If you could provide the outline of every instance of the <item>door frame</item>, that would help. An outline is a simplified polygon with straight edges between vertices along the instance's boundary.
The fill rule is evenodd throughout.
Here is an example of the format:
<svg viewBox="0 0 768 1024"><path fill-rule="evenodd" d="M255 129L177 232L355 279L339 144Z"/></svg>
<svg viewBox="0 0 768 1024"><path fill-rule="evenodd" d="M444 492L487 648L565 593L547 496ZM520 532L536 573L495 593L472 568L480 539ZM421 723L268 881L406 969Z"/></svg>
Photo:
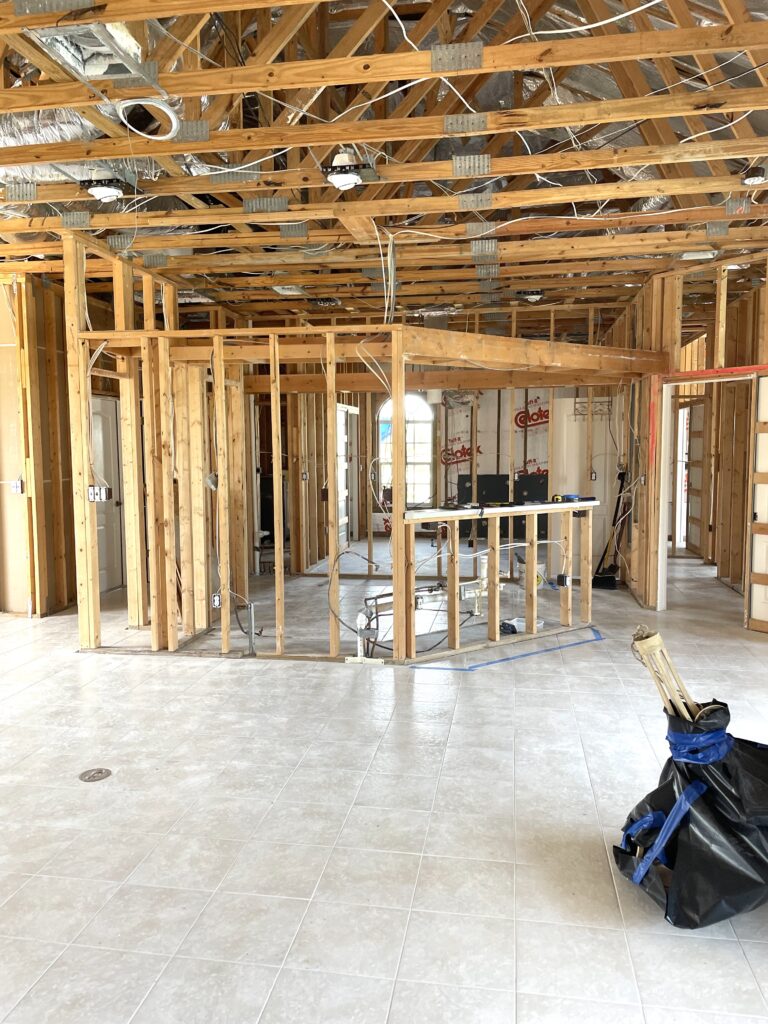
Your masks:
<svg viewBox="0 0 768 1024"><path fill-rule="evenodd" d="M673 484L670 470L674 432L673 397L676 388L691 383L710 383L731 382L743 380L751 382L750 393L750 403L754 410L754 398L758 376L757 367L695 371L676 373L662 380L661 415L660 463L664 470L660 473L659 502L661 513L658 518L657 592L656 611L668 610L668 588L667 584L668 556L667 548L668 524L666 512L670 499L670 489ZM749 587L744 586L744 607L745 623L748 618ZM745 557L751 557L751 545L745 549ZM750 498L747 507L752 507ZM745 529L750 525L745 522Z"/></svg>

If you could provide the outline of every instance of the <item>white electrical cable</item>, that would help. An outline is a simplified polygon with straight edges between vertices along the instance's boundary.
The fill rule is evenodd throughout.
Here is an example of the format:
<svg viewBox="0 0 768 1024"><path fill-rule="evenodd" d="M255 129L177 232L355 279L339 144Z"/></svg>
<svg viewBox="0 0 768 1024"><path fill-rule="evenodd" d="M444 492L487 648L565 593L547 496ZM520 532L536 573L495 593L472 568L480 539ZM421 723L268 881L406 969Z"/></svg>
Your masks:
<svg viewBox="0 0 768 1024"><path fill-rule="evenodd" d="M666 0L649 0L645 4L609 18L582 26L570 26L564 29L542 30L537 30L536 35L567 35L573 32L583 32L621 21L643 11L660 4ZM511 38L505 42L508 44L528 37L528 33Z"/></svg>

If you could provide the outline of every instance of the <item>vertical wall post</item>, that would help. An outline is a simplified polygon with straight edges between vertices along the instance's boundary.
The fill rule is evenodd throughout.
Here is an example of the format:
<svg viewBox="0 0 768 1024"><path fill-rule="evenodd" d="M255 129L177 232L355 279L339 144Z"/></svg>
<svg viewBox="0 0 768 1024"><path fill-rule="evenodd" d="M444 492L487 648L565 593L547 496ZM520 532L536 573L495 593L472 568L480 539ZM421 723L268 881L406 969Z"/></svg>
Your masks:
<svg viewBox="0 0 768 1024"><path fill-rule="evenodd" d="M416 556L415 523L407 523L405 530L406 584L406 657L413 659L416 655L416 614L415 601L416 579Z"/></svg>
<svg viewBox="0 0 768 1024"><path fill-rule="evenodd" d="M170 359L171 339L167 336L158 338L158 350L161 456L161 469L163 504L163 530L165 589L167 624L167 649L172 652L178 650L178 613L175 494L174 483L174 429L172 369ZM163 283L162 288L162 303L164 330L174 330L178 328L177 290L175 285Z"/></svg>
<svg viewBox="0 0 768 1024"><path fill-rule="evenodd" d="M17 336L22 403L21 438L24 446L25 464L24 474L27 490L25 502L27 506L30 583L30 610L37 616L45 615L49 610L49 587L46 531L45 471L43 455L40 400L41 396L38 343L37 308L32 279L25 276L19 283L19 302Z"/></svg>
<svg viewBox="0 0 768 1024"><path fill-rule="evenodd" d="M338 657L340 645L340 631L339 538L338 515L339 502L338 491L338 451L337 428L336 371L335 336L333 332L326 332L326 428L328 515L328 573L329 579L328 594L330 606L329 635L329 652L332 657Z"/></svg>
<svg viewBox="0 0 768 1024"><path fill-rule="evenodd" d="M592 545L593 513L591 508L585 510L580 521L580 618L583 623L591 623L592 615Z"/></svg>
<svg viewBox="0 0 768 1024"><path fill-rule="evenodd" d="M460 646L460 571L459 544L460 540L459 525L459 520L451 519L448 523L448 570L447 591L448 613L448 645L450 649L458 650Z"/></svg>
<svg viewBox="0 0 768 1024"><path fill-rule="evenodd" d="M210 554L209 531L211 493L206 484L206 480L210 473L208 417L208 405L206 389L206 370L191 365L187 368L188 386L188 401L191 533L193 557L194 624L196 630L206 629L210 623Z"/></svg>
<svg viewBox="0 0 768 1024"><path fill-rule="evenodd" d="M217 498L218 567L220 582L221 614L221 654L228 654L230 650L231 634L231 579L229 513L229 456L226 388L226 372L224 358L224 339L222 335L215 335L213 341L213 365L218 477Z"/></svg>
<svg viewBox="0 0 768 1024"><path fill-rule="evenodd" d="M64 501L63 461L61 417L62 390L59 385L60 374L57 344L59 336L57 329L57 299L51 287L45 287L43 300L44 306L44 323L46 354L46 374L49 384L48 395L49 450L48 471L51 482L51 510L50 521L53 534L55 609L60 610L66 607L68 602L68 585Z"/></svg>
<svg viewBox="0 0 768 1024"><path fill-rule="evenodd" d="M118 356L121 438L123 509L127 603L129 625L136 627L146 626L148 619L148 600L142 435L140 400L140 370L138 357L132 356ZM130 265L119 258L113 261L113 289L114 325L116 330L133 330L135 326L133 275Z"/></svg>
<svg viewBox="0 0 768 1024"><path fill-rule="evenodd" d="M78 337L86 328L85 250L82 242L73 235L63 235L65 314L68 376L76 572L80 647L93 650L101 645L98 553L95 503L88 501L88 487L93 484L88 441L90 429L90 382L88 371L90 352L88 342Z"/></svg>
<svg viewBox="0 0 768 1024"><path fill-rule="evenodd" d="M161 453L158 441L159 428L157 402L157 393L159 381L157 339L145 335L141 340L142 404L143 417L147 531L149 599L152 651L164 649L167 641L165 592L163 510L163 493L161 473ZM155 306L155 285L152 277L146 273L142 278L143 312L143 328L154 333L156 329Z"/></svg>
<svg viewBox="0 0 768 1024"><path fill-rule="evenodd" d="M569 578L568 584L560 588L560 619L561 625L572 626L572 598L573 594L572 581L573 549L572 539L573 529L573 512L569 510L560 513L561 527L561 540L563 555L563 564L562 573Z"/></svg>
<svg viewBox="0 0 768 1024"><path fill-rule="evenodd" d="M526 633L534 635L537 631L537 590L538 568L537 560L538 538L538 517L536 513L527 513L525 517L526 527L526 564L525 571Z"/></svg>
<svg viewBox="0 0 768 1024"><path fill-rule="evenodd" d="M284 652L284 626L285 620L284 597L284 553L282 443L280 391L279 345L278 336L273 334L269 339L270 379L270 407L271 417L274 540L275 614L276 634L275 653L281 656Z"/></svg>
<svg viewBox="0 0 768 1024"><path fill-rule="evenodd" d="M493 641L500 640L500 589L499 585L500 563L500 516L495 515L488 518L488 561L487 565L488 581L488 640Z"/></svg>
<svg viewBox="0 0 768 1024"><path fill-rule="evenodd" d="M406 598L405 533L406 483L405 381L404 342L403 327L394 327L391 336L391 387L393 408L392 415L392 517L391 524L393 575L393 656L395 661L402 661L406 656Z"/></svg>

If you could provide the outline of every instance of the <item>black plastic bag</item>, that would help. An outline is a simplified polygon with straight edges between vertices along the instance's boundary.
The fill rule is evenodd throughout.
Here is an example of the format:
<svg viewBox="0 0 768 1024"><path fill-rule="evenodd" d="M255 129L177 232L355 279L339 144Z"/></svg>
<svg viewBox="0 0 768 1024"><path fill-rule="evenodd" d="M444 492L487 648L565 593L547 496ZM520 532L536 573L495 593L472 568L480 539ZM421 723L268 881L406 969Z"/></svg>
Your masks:
<svg viewBox="0 0 768 1024"><path fill-rule="evenodd" d="M731 717L727 705L714 701L706 705L694 723L667 713L671 757L663 767L658 787L631 811L624 827L622 845L614 848L614 858L621 874L640 887L664 910L666 919L676 927L692 929L706 926L755 909L768 900L768 746L735 738L726 731Z"/></svg>

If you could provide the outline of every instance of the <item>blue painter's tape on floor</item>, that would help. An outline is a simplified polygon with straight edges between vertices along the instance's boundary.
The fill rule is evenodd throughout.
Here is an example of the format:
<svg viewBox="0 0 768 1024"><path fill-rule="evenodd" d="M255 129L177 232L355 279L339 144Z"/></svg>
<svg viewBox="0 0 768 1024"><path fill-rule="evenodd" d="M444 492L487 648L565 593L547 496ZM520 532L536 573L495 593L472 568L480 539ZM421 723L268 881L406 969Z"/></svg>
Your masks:
<svg viewBox="0 0 768 1024"><path fill-rule="evenodd" d="M590 638L562 644L558 642L555 646L528 652L524 652L501 658L461 667L456 667L448 665L412 665L409 667L423 671L432 671L470 673L477 670L532 657L546 653L551 653L598 642L604 639L602 635L595 626L583 627L593 633Z"/></svg>

